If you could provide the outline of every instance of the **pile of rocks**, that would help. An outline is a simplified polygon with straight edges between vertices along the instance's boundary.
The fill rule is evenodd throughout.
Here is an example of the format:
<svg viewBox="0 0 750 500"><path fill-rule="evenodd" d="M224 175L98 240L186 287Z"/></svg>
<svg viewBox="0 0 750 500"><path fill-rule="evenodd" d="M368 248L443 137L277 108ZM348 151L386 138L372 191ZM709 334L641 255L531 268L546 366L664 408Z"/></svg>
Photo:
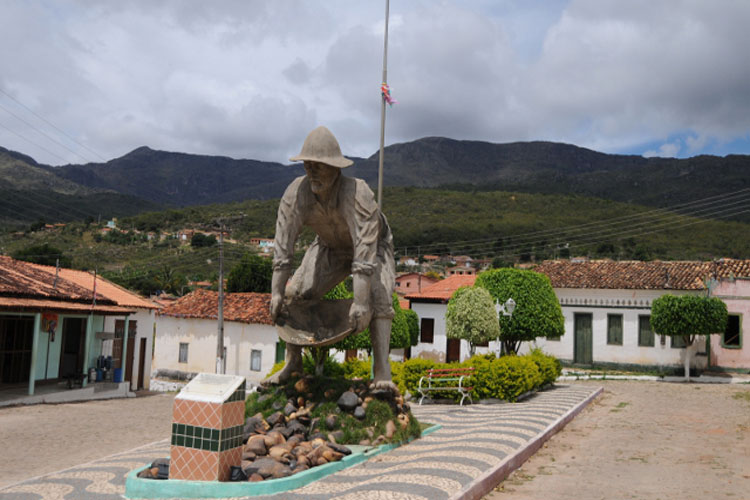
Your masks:
<svg viewBox="0 0 750 500"><path fill-rule="evenodd" d="M272 406L274 412L265 419L260 412L247 418L244 429L242 464L232 470L232 481L247 480L253 482L286 477L313 467L340 460L352 451L341 443L345 432L337 429L344 412L361 421L365 419L367 405L375 399L388 402L396 418L385 423L385 432L376 436L374 427L364 429L368 437L356 444L370 446L376 446L390 441L399 426L405 430L409 422L409 406L399 393L386 390L370 390L363 381L355 381L349 389L341 394L334 411L324 416L312 417L312 413L316 406L311 391L312 377L308 376L298 380L292 388L278 387L261 388L257 403L262 403L271 399L275 400ZM165 478L168 473L168 459L160 459L140 473L138 477L151 478ZM331 401L337 394L333 388L324 393L325 400ZM322 426L327 432L319 431ZM322 418L324 426L319 425Z"/></svg>
<svg viewBox="0 0 750 500"><path fill-rule="evenodd" d="M395 433L398 425L405 429L409 422L409 407L400 394L389 391L370 391L364 382L356 382L338 398L336 410L326 416L312 418L311 414L316 405L310 392L311 377L304 377L295 382L293 390L286 393L286 404L276 400L272 407L276 411L264 419L260 413L247 418L244 431L246 440L243 455L242 470L250 482L289 476L316 466L336 461L351 453L350 449L340 443L345 435L342 430L336 430L342 413L346 412L361 420L365 419L367 405L375 398L388 402L397 416L396 421L391 420L386 423L384 434L375 436L373 428L367 429L369 438L354 444L367 445L379 445L391 439ZM261 403L280 394L284 387L263 388L257 402ZM330 388L324 395L325 400L332 400L336 392ZM322 417L326 432L317 431Z"/></svg>

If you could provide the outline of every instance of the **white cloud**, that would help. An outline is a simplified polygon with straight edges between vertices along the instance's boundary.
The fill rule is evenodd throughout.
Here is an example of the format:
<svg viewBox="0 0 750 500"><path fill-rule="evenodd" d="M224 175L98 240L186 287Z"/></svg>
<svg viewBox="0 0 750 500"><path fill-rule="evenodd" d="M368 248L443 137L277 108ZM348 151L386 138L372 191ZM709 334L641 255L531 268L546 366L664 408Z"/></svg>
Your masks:
<svg viewBox="0 0 750 500"><path fill-rule="evenodd" d="M665 143L660 146L658 150L649 150L643 153L643 156L647 158L653 157L672 158L676 157L681 150L681 146L678 140L674 142Z"/></svg>
<svg viewBox="0 0 750 500"><path fill-rule="evenodd" d="M100 2L91 0L8 2L0 19L0 44L17 49L0 52L0 89L107 159L121 155L138 146L281 161L296 153L308 130L322 122L337 134L346 154L366 157L378 149L384 15L382 2L232 0L218 4L195 0ZM519 0L416 0L391 4L388 81L399 104L388 110L387 143L401 142L431 135L502 142L521 140L556 140L606 151L664 155L699 154L719 144L747 144L750 126L750 66L743 64L750 34L743 24L750 16L750 2L577 0L536 3ZM94 162L96 158L0 93L0 144L51 163L82 161L2 110L8 107ZM56 157L6 131L5 127L56 153ZM642 146L677 136L657 148Z"/></svg>

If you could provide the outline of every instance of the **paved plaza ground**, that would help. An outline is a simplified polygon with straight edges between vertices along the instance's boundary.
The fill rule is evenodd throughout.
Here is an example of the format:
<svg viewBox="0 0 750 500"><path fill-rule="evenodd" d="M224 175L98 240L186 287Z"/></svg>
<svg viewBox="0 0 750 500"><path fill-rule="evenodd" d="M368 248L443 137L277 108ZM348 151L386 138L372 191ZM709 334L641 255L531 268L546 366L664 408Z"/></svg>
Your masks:
<svg viewBox="0 0 750 500"><path fill-rule="evenodd" d="M619 499L665 500L712 499L750 499L750 385L703 384L621 381L576 382L576 384L602 385L605 391L528 461L500 485L486 500L574 499L580 500Z"/></svg>
<svg viewBox="0 0 750 500"><path fill-rule="evenodd" d="M575 383L584 387L604 386L604 392L524 465L485 498L492 499L584 499L618 498L629 499L750 498L750 385L669 384L660 382L597 381ZM4 445L0 460L0 498L15 498L24 488L3 488L26 479L94 461L160 440L168 436L173 395L162 394L123 400L95 401L84 403L6 408L0 409L0 440ZM446 467L446 478L460 479L455 468ZM427 412L443 411L436 405ZM68 483L76 473L67 472ZM58 498L74 498L69 495L52 496ZM393 498L406 498L394 493ZM408 446L399 453L408 453Z"/></svg>

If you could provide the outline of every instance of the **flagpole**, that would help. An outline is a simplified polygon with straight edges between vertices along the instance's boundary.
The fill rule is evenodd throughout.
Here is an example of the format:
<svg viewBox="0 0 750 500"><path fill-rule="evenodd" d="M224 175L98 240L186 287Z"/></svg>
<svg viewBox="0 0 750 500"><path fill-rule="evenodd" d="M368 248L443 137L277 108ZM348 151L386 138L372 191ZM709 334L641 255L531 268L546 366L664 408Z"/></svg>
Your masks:
<svg viewBox="0 0 750 500"><path fill-rule="evenodd" d="M382 211L383 172L384 156L385 119L386 115L386 96L381 94L381 125L380 144L379 159L378 182L378 206ZM388 37L389 7L389 0L386 0L384 48L382 81L383 85L387 85L387 59Z"/></svg>

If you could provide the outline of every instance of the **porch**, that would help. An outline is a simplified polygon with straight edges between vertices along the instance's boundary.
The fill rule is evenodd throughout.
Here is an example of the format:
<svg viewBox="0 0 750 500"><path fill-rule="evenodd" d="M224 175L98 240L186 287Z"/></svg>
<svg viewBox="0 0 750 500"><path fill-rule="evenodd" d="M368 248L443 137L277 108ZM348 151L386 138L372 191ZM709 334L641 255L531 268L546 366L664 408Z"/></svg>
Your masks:
<svg viewBox="0 0 750 500"><path fill-rule="evenodd" d="M100 382L88 383L85 387L69 389L67 381L62 382L35 384L34 395L29 395L28 383L18 384L0 389L0 407L19 405L28 405L46 403L64 403L102 399L135 397L135 393L129 390L130 382Z"/></svg>

